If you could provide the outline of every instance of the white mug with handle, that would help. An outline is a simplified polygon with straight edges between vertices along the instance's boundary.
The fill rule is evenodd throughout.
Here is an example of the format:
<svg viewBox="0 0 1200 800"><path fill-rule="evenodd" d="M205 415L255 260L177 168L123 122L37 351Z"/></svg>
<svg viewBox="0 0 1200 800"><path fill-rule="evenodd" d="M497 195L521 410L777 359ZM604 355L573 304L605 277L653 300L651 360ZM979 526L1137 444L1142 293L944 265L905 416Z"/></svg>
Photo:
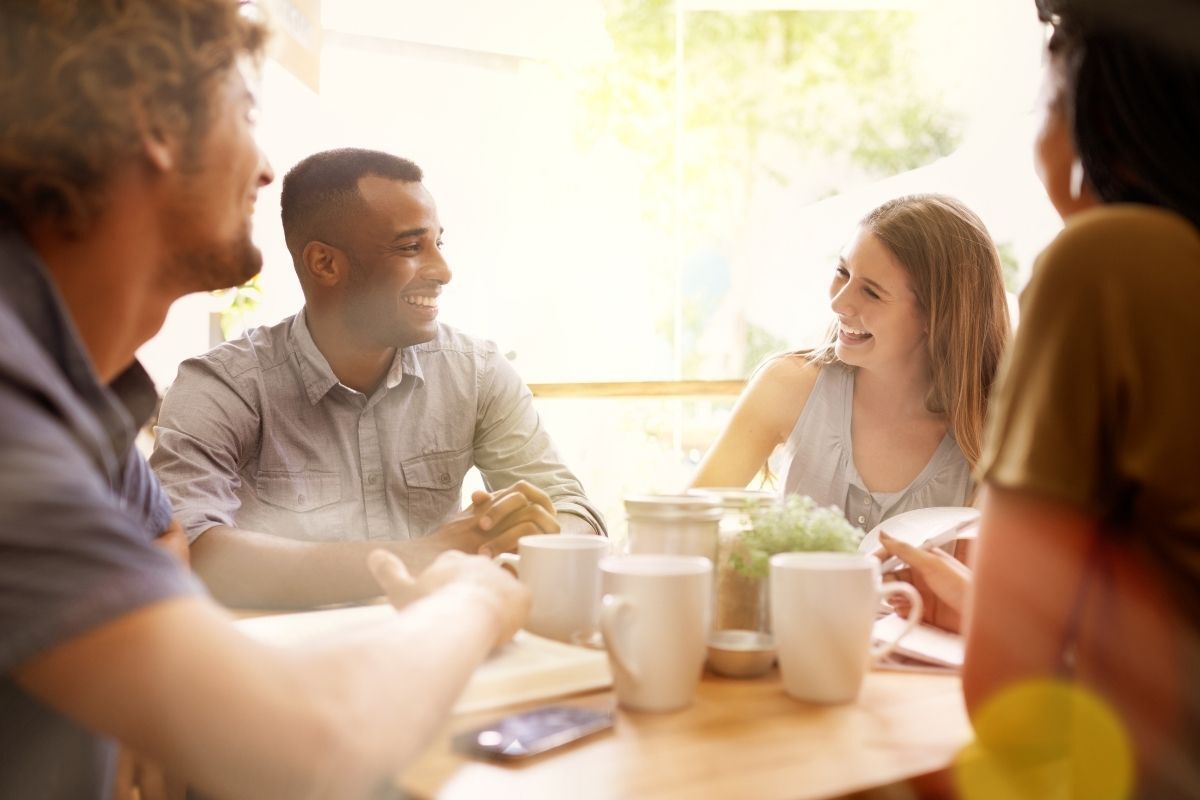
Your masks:
<svg viewBox="0 0 1200 800"><path fill-rule="evenodd" d="M609 539L595 535L539 534L518 538L518 554L501 553L493 559L497 564L510 566L516 571L520 580L530 589L532 597L531 609L525 627L531 633L573 644L586 644L597 631L600 590L599 562L610 550Z"/></svg>
<svg viewBox="0 0 1200 800"><path fill-rule="evenodd" d="M850 702L858 697L868 664L891 653L900 639L920 623L923 607L919 593L909 584L898 582L881 583L879 561L872 556L852 553L784 553L770 557L770 605L777 651L785 692L799 700L828 704ZM892 594L906 594L912 605L905 630L893 641L870 646L871 633L880 598Z"/></svg>
<svg viewBox="0 0 1200 800"><path fill-rule="evenodd" d="M702 672L706 654L706 640L711 618L712 562L706 557L682 555L633 554L607 557L600 563L604 596L601 609L601 627L613 674L615 692L619 705L632 710L658 712L675 710L689 706Z"/></svg>

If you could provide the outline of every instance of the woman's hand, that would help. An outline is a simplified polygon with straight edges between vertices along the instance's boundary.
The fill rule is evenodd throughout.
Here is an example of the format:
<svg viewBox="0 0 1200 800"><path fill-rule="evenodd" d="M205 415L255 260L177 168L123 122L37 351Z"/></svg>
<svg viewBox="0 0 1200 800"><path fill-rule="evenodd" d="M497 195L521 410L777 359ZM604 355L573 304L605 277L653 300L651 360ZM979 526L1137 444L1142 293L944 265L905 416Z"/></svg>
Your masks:
<svg viewBox="0 0 1200 800"><path fill-rule="evenodd" d="M909 565L909 569L896 572L896 578L912 583L921 595L925 605L924 621L947 630L961 632L962 616L967 594L972 583L972 573L967 566L940 549L922 550L892 537L881 531L880 542L886 555L896 556ZM901 616L907 617L910 604L898 597L892 604Z"/></svg>

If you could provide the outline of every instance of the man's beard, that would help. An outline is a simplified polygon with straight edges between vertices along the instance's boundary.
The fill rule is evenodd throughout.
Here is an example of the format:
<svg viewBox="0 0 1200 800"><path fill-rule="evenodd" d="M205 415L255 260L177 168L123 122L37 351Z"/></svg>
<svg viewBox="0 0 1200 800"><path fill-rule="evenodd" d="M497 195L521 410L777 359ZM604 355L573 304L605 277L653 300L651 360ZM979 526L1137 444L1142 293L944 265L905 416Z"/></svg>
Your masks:
<svg viewBox="0 0 1200 800"><path fill-rule="evenodd" d="M247 230L232 241L187 247L177 252L169 274L172 280L178 283L182 294L198 291L213 291L242 285L261 271L263 261L261 252L254 244Z"/></svg>
<svg viewBox="0 0 1200 800"><path fill-rule="evenodd" d="M212 200L201 188L193 154L178 179L176 191L168 202L165 214L169 230L173 231L170 260L162 277L162 284L176 296L202 291L214 291L242 285L262 269L263 257L251 238L251 220L249 214L244 218L234 234L223 240L217 238L205 226L210 222L203 213Z"/></svg>

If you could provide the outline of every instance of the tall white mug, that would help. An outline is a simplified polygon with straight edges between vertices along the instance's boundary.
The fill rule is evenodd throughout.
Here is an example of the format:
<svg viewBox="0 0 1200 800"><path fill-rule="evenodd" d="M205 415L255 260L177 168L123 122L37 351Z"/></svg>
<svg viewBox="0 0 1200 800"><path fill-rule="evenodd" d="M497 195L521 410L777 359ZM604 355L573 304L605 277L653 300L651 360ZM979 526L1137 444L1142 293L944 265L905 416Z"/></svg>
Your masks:
<svg viewBox="0 0 1200 800"><path fill-rule="evenodd" d="M774 636L785 692L798 699L816 703L841 703L856 700L869 662L887 655L895 646L895 642L870 647L871 632L881 596L896 593L905 594L913 605L904 635L918 625L923 608L920 596L912 586L898 582L881 583L878 559L868 555L845 553L784 553L770 557L770 602Z"/></svg>
<svg viewBox="0 0 1200 800"><path fill-rule="evenodd" d="M601 562L603 597L601 612L601 627L612 668L617 702L627 709L659 712L680 709L690 704L706 658L706 639L711 617L712 562L703 556L634 554L609 557Z"/></svg>
<svg viewBox="0 0 1200 800"><path fill-rule="evenodd" d="M513 566L522 582L531 590L532 602L525 629L538 635L570 643L583 643L597 632L600 595L599 562L609 551L609 539L595 535L540 534L521 537L518 541L518 554L502 553L493 558L496 563Z"/></svg>

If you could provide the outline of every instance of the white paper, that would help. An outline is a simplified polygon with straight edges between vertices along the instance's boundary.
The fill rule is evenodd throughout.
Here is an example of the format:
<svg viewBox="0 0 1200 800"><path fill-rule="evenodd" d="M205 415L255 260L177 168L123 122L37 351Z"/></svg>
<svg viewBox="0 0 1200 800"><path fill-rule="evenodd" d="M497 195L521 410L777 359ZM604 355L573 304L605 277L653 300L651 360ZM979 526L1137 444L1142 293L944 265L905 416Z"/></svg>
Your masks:
<svg viewBox="0 0 1200 800"><path fill-rule="evenodd" d="M980 512L972 507L932 507L913 510L895 515L876 526L860 541L859 552L869 554L879 550L879 532L884 529L892 537L917 547L945 532L959 527L963 528L957 538L972 538L976 529L970 523L979 520Z"/></svg>

